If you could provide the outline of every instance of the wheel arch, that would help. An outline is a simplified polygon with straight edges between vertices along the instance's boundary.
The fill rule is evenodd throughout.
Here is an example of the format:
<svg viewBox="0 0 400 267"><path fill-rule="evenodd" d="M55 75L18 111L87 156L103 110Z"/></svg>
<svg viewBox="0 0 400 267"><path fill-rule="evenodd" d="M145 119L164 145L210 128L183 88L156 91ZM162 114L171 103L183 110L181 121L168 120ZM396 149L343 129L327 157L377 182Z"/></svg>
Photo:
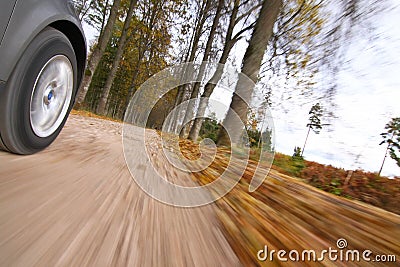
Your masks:
<svg viewBox="0 0 400 267"><path fill-rule="evenodd" d="M54 28L58 30L67 36L73 47L76 56L78 68L78 84L80 84L85 70L86 64L86 43L85 39L82 35L81 30L73 23L69 21L63 20L52 22L49 26Z"/></svg>
<svg viewBox="0 0 400 267"><path fill-rule="evenodd" d="M36 1L30 0L20 1L18 0L3 37L0 47L0 57L2 61L0 68L0 80L7 82L18 61L31 41L43 30L48 26L53 27L62 32L68 38L72 45L75 52L78 64L78 71L79 83L83 75L85 69L87 48L84 33L79 20L76 15L71 1L61 0L46 0Z"/></svg>
<svg viewBox="0 0 400 267"><path fill-rule="evenodd" d="M65 34L51 26L42 31L32 40L22 56L18 61L13 72L8 80L4 93L0 99L0 128L2 143L0 143L1 148L19 154L32 154L45 148L53 142L60 132L67 119L67 115L72 107L73 103L72 83L65 87L68 92L63 99L60 93L60 105L55 107L55 112L49 115L45 121L54 119L54 126L51 121L48 127L41 130L45 135L41 135L35 132L35 125L32 124L32 101L37 82L43 80L47 85L37 87L46 90L57 76L65 76L60 68L57 72L50 73L50 80L46 78L42 79L38 77L50 60L56 56L64 58L64 62L72 64L74 82L78 81L78 61L71 43ZM39 94L35 99L39 99L39 107L37 104L35 110L42 109L43 105L40 105L44 95ZM65 82L58 83L59 79L56 84L67 85ZM78 83L74 83L76 88Z"/></svg>

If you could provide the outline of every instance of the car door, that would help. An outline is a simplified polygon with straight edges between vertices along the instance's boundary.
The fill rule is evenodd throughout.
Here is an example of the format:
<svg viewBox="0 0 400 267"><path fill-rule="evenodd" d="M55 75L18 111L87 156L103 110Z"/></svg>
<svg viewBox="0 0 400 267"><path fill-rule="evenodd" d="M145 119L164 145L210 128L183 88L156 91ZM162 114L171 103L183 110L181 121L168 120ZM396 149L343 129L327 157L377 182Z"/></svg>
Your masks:
<svg viewBox="0 0 400 267"><path fill-rule="evenodd" d="M5 0L1 1L0 2L0 44L2 43L3 37L5 32L7 28L8 23L15 5L16 1L17 0L9 0L3 1Z"/></svg>

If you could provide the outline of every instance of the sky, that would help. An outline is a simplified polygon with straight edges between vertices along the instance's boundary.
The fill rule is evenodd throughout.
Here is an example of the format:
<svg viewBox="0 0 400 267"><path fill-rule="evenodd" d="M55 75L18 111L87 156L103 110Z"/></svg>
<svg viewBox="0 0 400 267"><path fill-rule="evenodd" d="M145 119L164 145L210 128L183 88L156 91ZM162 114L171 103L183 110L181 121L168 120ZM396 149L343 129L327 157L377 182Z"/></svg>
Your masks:
<svg viewBox="0 0 400 267"><path fill-rule="evenodd" d="M384 14L375 20L376 32L380 37L372 41L362 37L356 38L352 43L346 57L347 63L340 72L338 91L335 98L336 109L335 114L337 118L330 121L332 125L322 130L320 134L311 133L304 153L306 159L349 169L356 169L360 168L369 171L375 172L379 171L385 153L386 145L378 145L382 140L380 133L384 132L384 128L391 118L400 116L400 79L399 75L400 65L400 28L395 26L400 24L400 4L393 0L392 10ZM281 112L272 110L274 120L276 136L276 150L292 155L294 146L303 146L307 131L306 125L308 121L310 105L300 108L295 108L283 114ZM383 175L392 176L400 176L400 168L396 165L394 160L388 156L382 171Z"/></svg>
<svg viewBox="0 0 400 267"><path fill-rule="evenodd" d="M380 133L384 132L385 124L389 122L391 117L400 117L400 27L396 27L400 22L400 4L395 0L391 0L393 4L391 10L379 16L374 22L378 38L372 41L362 37L355 38L346 55L347 62L339 74L338 89L334 101L337 106L334 111L336 118L329 121L331 125L325 128L318 134L310 133L304 153L305 159L348 169L356 169L360 168L368 171L377 172L381 165L385 152L386 146L378 144L382 141ZM276 151L291 155L295 146L303 147L307 132L308 112L313 102L308 105L294 106L284 112L280 109L273 108L271 111L274 123ZM400 175L400 167L388 156L381 174L391 177ZM93 41L97 31L84 23L84 28L89 44ZM245 50L239 44L234 51L236 58L241 58ZM216 93L211 97L225 102L229 97Z"/></svg>

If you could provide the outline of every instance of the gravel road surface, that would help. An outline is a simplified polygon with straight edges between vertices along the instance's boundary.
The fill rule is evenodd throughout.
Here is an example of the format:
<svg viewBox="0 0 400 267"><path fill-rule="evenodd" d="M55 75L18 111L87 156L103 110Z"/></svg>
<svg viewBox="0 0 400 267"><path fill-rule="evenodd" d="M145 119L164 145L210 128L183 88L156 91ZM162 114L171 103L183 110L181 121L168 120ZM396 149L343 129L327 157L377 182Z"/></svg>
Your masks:
<svg viewBox="0 0 400 267"><path fill-rule="evenodd" d="M163 204L151 198L140 189L133 180L125 164L122 147L121 124L109 121L75 115L71 115L61 134L49 148L37 154L29 156L19 156L0 151L0 266L241 266L222 233L215 215L215 204L197 208L178 208ZM187 179L185 183L195 183Z"/></svg>

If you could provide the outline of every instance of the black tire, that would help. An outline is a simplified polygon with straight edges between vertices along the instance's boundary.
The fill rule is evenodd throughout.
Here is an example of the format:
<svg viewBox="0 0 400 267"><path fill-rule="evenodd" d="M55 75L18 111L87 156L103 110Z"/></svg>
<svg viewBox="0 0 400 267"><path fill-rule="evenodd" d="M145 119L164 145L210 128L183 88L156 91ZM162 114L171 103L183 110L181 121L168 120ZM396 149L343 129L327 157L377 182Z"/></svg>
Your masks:
<svg viewBox="0 0 400 267"><path fill-rule="evenodd" d="M36 36L28 46L19 60L8 81L5 89L0 98L0 132L1 140L5 149L11 152L19 154L32 154L45 148L51 144L57 137L65 123L73 104L77 90L77 60L72 46L67 37L59 31L51 27L47 27ZM73 81L71 97L67 111L65 116L59 115L60 120L54 126L55 130L51 129L48 136L39 136L32 127L31 120L31 105L32 93L42 72L42 70L52 58L57 56L67 58L72 68ZM62 123L56 127L61 120L62 117ZM70 76L71 78L71 72L68 72ZM67 95L66 99L70 98Z"/></svg>

